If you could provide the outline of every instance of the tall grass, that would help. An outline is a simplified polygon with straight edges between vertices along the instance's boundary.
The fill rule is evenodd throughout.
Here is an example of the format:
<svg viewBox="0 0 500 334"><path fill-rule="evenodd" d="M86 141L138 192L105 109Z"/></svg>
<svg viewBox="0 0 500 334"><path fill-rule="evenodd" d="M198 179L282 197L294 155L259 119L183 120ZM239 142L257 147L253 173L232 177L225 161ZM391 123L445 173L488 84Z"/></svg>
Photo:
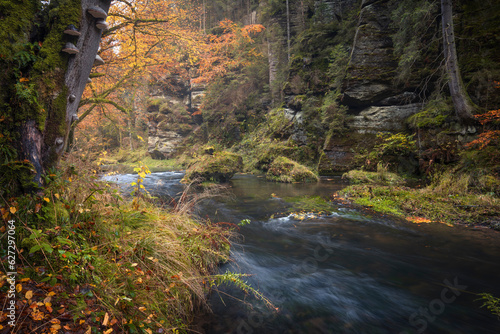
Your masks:
<svg viewBox="0 0 500 334"><path fill-rule="evenodd" d="M137 196L130 200L124 200L117 189L99 180L97 166L68 156L59 171L52 171L46 180L48 186L39 193L17 198L17 206L26 208L4 219L14 218L19 224L18 240L22 262L19 267L25 290L35 286L46 291L57 291L48 307L43 301L44 295L36 296L27 301L39 303L37 310L46 315L46 323L39 325L39 331L48 330L55 324L88 333L107 332L112 328L114 333L188 332L196 311L207 307L205 299L211 287L222 280L246 287L239 274L213 275L218 264L229 259L230 239L233 233L226 225L194 220L190 214L197 201L219 194L221 189L213 189L200 195L187 190L174 209L160 207L145 196ZM23 316L12 333L25 333L33 324L33 308L23 309ZM70 319L58 320L58 314L70 314ZM2 271L7 272L6 262L2 262ZM258 291L248 289L260 298ZM50 322L51 316L59 322Z"/></svg>

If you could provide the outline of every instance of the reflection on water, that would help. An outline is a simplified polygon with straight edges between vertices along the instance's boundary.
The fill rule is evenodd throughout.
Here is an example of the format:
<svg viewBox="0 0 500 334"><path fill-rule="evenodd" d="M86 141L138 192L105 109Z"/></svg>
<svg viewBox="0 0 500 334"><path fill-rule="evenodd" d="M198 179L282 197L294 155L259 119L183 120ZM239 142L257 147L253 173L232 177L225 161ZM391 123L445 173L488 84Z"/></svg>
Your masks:
<svg viewBox="0 0 500 334"><path fill-rule="evenodd" d="M488 292L500 296L500 233L488 230L457 227L451 228L441 224L416 225L388 217L340 206L332 206L329 213L307 215L284 213L293 205L282 198L323 195L327 197L344 186L338 180L324 181L317 184L283 184L269 183L253 176L239 175L231 181L229 190L233 197L207 202L199 208L200 213L216 221L237 223L243 219L250 219L252 223L241 228L242 240L232 248L232 261L219 269L252 274L247 281L271 300L278 310L269 309L260 302L228 286L223 287L211 294L210 301L214 314L210 315L211 322L204 327L208 333L500 333L500 321L479 306L475 293ZM154 173L146 178L145 186L158 196L174 196L184 189L178 182L182 177L182 173ZM134 175L115 176L121 184L134 181Z"/></svg>

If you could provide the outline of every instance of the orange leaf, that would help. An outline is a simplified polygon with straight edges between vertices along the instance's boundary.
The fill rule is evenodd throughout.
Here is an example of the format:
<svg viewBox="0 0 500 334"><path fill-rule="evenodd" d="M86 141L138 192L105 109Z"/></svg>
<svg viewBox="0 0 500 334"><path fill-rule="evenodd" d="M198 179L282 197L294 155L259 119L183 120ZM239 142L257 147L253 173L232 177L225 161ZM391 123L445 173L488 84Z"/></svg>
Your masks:
<svg viewBox="0 0 500 334"><path fill-rule="evenodd" d="M35 309L33 309L32 313L29 315L31 316L33 320L38 321L43 320L45 316L45 314L44 313L39 311Z"/></svg>
<svg viewBox="0 0 500 334"><path fill-rule="evenodd" d="M17 212L17 209L14 207L10 207L10 211L13 215L14 214Z"/></svg>

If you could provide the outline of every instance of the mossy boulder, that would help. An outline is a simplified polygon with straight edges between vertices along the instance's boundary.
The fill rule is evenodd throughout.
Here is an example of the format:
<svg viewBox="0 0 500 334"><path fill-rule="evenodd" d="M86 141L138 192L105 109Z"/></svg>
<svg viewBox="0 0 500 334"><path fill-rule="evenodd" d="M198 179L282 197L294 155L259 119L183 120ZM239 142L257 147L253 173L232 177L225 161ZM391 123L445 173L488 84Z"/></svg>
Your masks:
<svg viewBox="0 0 500 334"><path fill-rule="evenodd" d="M241 156L227 151L222 151L209 154L203 155L194 162L187 170L182 182L192 182L199 183L208 181L211 182L228 182L235 174L243 169L243 160Z"/></svg>
<svg viewBox="0 0 500 334"><path fill-rule="evenodd" d="M378 168L377 172L373 172L361 170L352 170L347 173L343 174L342 178L348 180L352 184L366 184L389 185L402 185L405 183L405 179L394 173L389 172L382 168Z"/></svg>
<svg viewBox="0 0 500 334"><path fill-rule="evenodd" d="M315 182L319 181L319 177L312 171L306 167L296 162L285 157L280 156L275 159L270 165L266 175L266 179L270 181L289 183L296 182Z"/></svg>

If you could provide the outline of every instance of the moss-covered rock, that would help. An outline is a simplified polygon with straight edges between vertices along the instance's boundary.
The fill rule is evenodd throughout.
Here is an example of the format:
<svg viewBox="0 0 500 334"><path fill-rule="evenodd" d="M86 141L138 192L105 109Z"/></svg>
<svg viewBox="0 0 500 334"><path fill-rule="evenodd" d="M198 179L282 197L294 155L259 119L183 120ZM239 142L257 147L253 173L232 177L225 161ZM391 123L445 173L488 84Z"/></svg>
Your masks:
<svg viewBox="0 0 500 334"><path fill-rule="evenodd" d="M227 151L223 151L221 152L216 152L212 154L203 155L188 168L182 182L192 182L199 183L207 181L216 182L228 182L237 172L242 170L243 166L243 160L241 156Z"/></svg>
<svg viewBox="0 0 500 334"><path fill-rule="evenodd" d="M351 184L367 184L390 185L401 185L405 183L405 180L397 174L389 172L386 169L379 166L377 172L364 171L360 170L352 170L342 175L342 179L348 179Z"/></svg>
<svg viewBox="0 0 500 334"><path fill-rule="evenodd" d="M270 165L268 171L266 175L266 179L270 181L289 183L294 182L315 182L319 181L318 176L308 168L296 162L285 157L280 156L273 161Z"/></svg>

